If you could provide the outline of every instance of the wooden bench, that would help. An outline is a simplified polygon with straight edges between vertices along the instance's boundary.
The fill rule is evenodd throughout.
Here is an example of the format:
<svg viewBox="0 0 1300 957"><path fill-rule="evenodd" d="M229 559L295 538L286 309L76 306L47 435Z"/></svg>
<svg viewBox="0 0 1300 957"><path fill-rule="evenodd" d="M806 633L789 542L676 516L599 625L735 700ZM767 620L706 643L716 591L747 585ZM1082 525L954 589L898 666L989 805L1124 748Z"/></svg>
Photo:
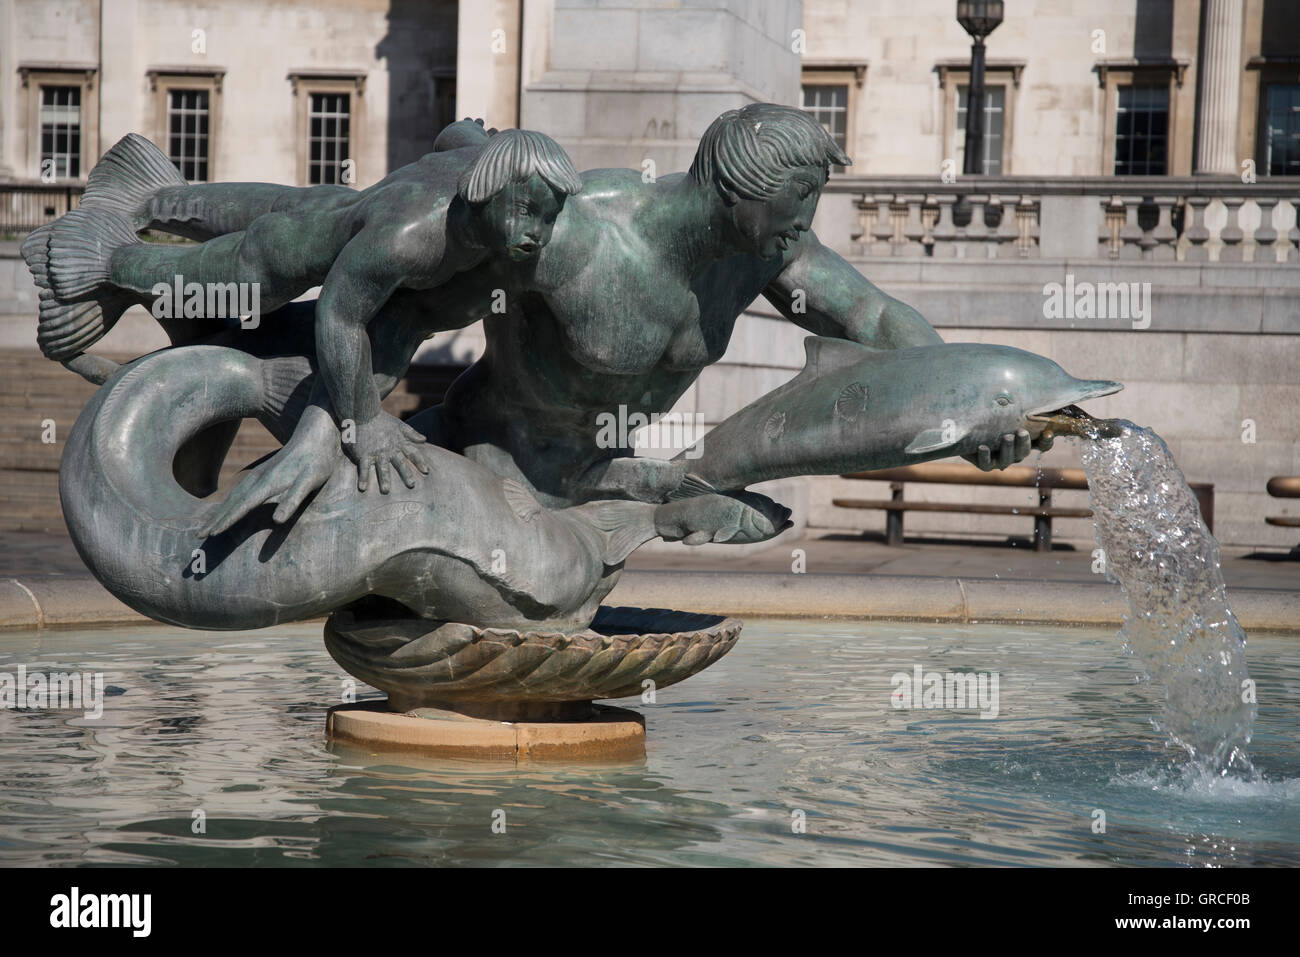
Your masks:
<svg viewBox="0 0 1300 957"><path fill-rule="evenodd" d="M1300 498L1300 476L1275 476L1269 480L1266 486L1269 495L1278 498ZM1295 528L1300 527L1300 516L1272 516L1265 519L1267 524L1280 527Z"/></svg>
<svg viewBox="0 0 1300 957"><path fill-rule="evenodd" d="M891 499L834 498L833 505L847 508L886 510L886 545L900 545L903 540L903 515L907 511L1033 516L1035 550L1042 552L1051 551L1053 518L1091 518L1090 508L1053 506L1052 493L1057 489L1086 490L1088 486L1085 470L1076 468L1036 468L1028 466L1014 466L985 473L974 466L954 463L932 463L922 465L847 474L842 478L890 482ZM907 482L921 483L1034 488L1038 490L1038 504L1017 505L908 501L904 499L904 487ZM1190 483L1207 526L1212 532L1213 514L1213 485L1209 483Z"/></svg>

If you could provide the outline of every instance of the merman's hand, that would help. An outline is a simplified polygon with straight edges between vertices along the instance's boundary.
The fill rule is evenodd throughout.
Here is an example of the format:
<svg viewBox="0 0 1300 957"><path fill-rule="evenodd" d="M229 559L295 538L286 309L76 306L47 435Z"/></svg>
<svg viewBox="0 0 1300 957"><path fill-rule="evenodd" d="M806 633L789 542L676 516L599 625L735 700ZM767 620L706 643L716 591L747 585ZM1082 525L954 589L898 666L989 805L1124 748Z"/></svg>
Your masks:
<svg viewBox="0 0 1300 957"><path fill-rule="evenodd" d="M1054 437L1049 433L1045 433L1037 439L1031 440L1030 433L1023 428L1014 433L1007 433L1001 437L1001 443L993 449L986 445L981 445L976 453L961 456L984 471L1000 470L1022 460L1034 449L1045 452L1052 447Z"/></svg>
<svg viewBox="0 0 1300 957"><path fill-rule="evenodd" d="M345 425L342 438L342 448L357 465L358 475L357 489L362 492L368 490L372 468L377 476L380 492L387 495L390 490L390 467L395 470L407 488L415 488L417 473L427 475L429 470L422 453L427 444L423 435L394 416L382 411L368 422L356 424L352 442Z"/></svg>
<svg viewBox="0 0 1300 957"><path fill-rule="evenodd" d="M294 515L310 495L325 484L333 474L340 459L338 433L330 416L310 408L285 447L263 462L238 484L200 532L205 537L223 533L250 512L263 504L277 503L272 521L281 525Z"/></svg>

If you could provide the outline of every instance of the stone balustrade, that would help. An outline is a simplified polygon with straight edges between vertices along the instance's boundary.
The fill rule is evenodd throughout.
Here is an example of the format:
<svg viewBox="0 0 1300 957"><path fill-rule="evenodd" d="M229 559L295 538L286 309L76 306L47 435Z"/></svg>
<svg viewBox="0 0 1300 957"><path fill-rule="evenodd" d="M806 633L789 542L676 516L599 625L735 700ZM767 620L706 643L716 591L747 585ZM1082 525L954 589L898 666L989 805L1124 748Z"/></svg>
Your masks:
<svg viewBox="0 0 1300 957"><path fill-rule="evenodd" d="M1224 178L1188 177L980 177L943 183L932 177L835 177L827 187L817 222L821 239L853 258L1024 259L1051 258L1233 263L1300 263L1300 228L1296 227L1300 198L1300 178L1270 178L1251 185ZM826 219L841 225L848 219L848 236L825 234Z"/></svg>
<svg viewBox="0 0 1300 957"><path fill-rule="evenodd" d="M52 221L78 205L84 184L78 182L49 184L38 182L0 181L0 238L19 238L39 226Z"/></svg>

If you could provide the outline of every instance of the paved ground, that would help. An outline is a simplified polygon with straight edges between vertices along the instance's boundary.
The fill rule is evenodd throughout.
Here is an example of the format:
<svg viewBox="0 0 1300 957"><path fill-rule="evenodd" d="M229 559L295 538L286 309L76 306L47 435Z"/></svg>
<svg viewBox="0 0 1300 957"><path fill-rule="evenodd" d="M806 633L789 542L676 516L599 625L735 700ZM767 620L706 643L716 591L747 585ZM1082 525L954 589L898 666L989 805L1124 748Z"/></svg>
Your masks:
<svg viewBox="0 0 1300 957"><path fill-rule="evenodd" d="M1048 554L1038 554L1030 548L1001 545L909 540L896 548L879 541L846 534L823 534L742 554L720 555L721 546L659 548L634 554L626 567L637 570L760 572L791 572L795 549L803 550L806 574L859 574L935 576L994 579L1098 582L1102 578L1091 571L1093 559L1088 551L1059 548ZM87 573L67 536L28 532L4 532L0 534L0 577ZM1227 586L1300 591L1300 561L1288 560L1284 552L1224 559L1223 570Z"/></svg>

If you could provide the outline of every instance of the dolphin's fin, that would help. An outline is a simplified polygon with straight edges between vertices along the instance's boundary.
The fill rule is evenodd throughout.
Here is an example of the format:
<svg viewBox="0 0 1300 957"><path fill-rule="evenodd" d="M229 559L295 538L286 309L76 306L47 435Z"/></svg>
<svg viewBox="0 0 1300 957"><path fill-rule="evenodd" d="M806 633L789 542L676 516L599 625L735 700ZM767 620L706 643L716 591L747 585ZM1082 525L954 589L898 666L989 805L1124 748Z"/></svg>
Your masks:
<svg viewBox="0 0 1300 957"><path fill-rule="evenodd" d="M805 339L805 348L806 356L805 371L818 374L834 369L846 367L860 362L866 357L880 351L848 340L817 336L811 336Z"/></svg>
<svg viewBox="0 0 1300 957"><path fill-rule="evenodd" d="M521 521L530 522L544 509L533 495L521 484L510 479L504 479L503 484L503 493L507 503L511 509Z"/></svg>
<svg viewBox="0 0 1300 957"><path fill-rule="evenodd" d="M666 496L666 501L672 501L704 495L716 494L719 490L710 483L696 475L688 473L679 486Z"/></svg>
<svg viewBox="0 0 1300 957"><path fill-rule="evenodd" d="M967 428L945 430L936 428L922 431L905 447L905 453L912 455L924 454L957 445L969 432Z"/></svg>

